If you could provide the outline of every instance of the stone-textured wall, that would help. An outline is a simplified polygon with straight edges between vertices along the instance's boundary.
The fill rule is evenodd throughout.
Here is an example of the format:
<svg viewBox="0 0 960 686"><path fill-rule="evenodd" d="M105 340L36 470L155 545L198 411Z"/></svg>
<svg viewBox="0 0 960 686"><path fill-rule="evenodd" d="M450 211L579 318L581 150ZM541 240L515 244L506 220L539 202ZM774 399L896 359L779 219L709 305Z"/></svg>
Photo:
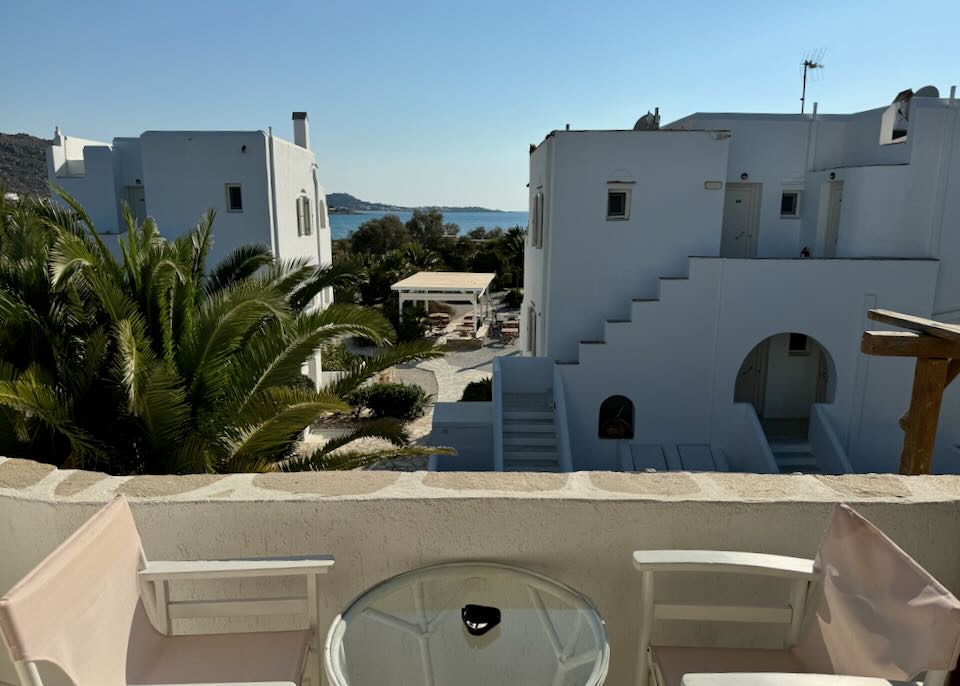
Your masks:
<svg viewBox="0 0 960 686"><path fill-rule="evenodd" d="M589 472L567 474L359 472L213 476L112 477L86 472L62 471L27 461L0 459L0 592L7 589L101 505L119 492L129 496L149 559L191 559L245 556L333 554L337 566L322 581L322 624L324 628L351 599L374 583L405 570L444 561L475 559L499 561L530 568L565 582L591 598L605 620L611 644L610 685L631 683L635 662L639 577L631 567L630 552L646 548L714 548L812 556L833 502L847 501L875 522L950 588L960 591L960 515L960 477L902 477L890 474L835 477L668 473L631 474ZM787 601L780 586L759 584L744 588L740 579L717 579L705 584L677 576L659 585L665 596L689 592L689 601L739 598L748 602ZM728 626L677 627L664 625L654 632L661 638L712 643L736 641L771 646L777 636L765 626L731 633ZM0 658L0 682L16 683L6 655ZM282 593L282 589L251 583L240 591ZM288 626L282 619L258 620L256 627L277 628ZM190 596L194 589L182 588L179 596Z"/></svg>

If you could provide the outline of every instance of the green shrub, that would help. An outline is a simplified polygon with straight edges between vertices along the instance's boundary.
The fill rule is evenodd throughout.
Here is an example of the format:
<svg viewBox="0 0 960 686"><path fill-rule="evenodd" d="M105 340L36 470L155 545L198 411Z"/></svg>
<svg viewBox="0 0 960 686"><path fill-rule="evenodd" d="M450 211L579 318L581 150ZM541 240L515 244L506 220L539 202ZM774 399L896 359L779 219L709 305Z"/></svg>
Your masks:
<svg viewBox="0 0 960 686"><path fill-rule="evenodd" d="M357 409L364 408L368 409L374 417L379 418L389 417L405 421L413 420L422 416L432 401L432 397L425 392L420 386L397 383L376 383L359 389L352 394L349 399L350 404Z"/></svg>
<svg viewBox="0 0 960 686"><path fill-rule="evenodd" d="M514 288L507 291L504 297L503 302L508 308L517 309L521 307L523 299L522 289Z"/></svg>
<svg viewBox="0 0 960 686"><path fill-rule="evenodd" d="M350 368L350 362L357 356L349 352L343 343L336 343L323 346L321 354L322 367L324 371L348 371Z"/></svg>
<svg viewBox="0 0 960 686"><path fill-rule="evenodd" d="M488 378L477 381L471 382L465 387L460 402L477 402L492 401L492 378Z"/></svg>

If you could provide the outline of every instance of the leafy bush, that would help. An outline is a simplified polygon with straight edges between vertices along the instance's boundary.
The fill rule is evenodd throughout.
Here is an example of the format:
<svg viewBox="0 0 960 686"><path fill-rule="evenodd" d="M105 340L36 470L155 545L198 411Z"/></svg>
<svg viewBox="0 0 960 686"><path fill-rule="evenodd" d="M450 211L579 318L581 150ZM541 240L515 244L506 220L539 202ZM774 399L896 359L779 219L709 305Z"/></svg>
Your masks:
<svg viewBox="0 0 960 686"><path fill-rule="evenodd" d="M488 378L477 381L471 382L465 387L460 402L477 402L492 401L492 378Z"/></svg>
<svg viewBox="0 0 960 686"><path fill-rule="evenodd" d="M504 297L503 301L506 306L512 309L517 309L521 307L523 298L522 290L517 288L509 289Z"/></svg>
<svg viewBox="0 0 960 686"><path fill-rule="evenodd" d="M321 355L322 367L324 371L348 371L350 368L350 362L357 356L349 351L343 343L338 343L325 346L323 346Z"/></svg>
<svg viewBox="0 0 960 686"><path fill-rule="evenodd" d="M350 404L358 409L367 408L375 418L380 418L388 417L406 421L414 420L422 416L433 399L420 386L397 383L376 383L361 388L354 392L349 399Z"/></svg>

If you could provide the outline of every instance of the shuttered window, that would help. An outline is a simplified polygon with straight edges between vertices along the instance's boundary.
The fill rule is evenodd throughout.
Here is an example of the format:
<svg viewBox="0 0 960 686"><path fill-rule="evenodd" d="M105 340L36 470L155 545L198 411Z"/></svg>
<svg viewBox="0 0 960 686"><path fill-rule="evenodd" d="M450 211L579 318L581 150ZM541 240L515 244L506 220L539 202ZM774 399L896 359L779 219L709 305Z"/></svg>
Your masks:
<svg viewBox="0 0 960 686"><path fill-rule="evenodd" d="M312 234L312 218L309 198L305 196L301 196L296 200L297 216L297 220L298 236L306 236Z"/></svg>
<svg viewBox="0 0 960 686"><path fill-rule="evenodd" d="M531 245L536 248L542 248L543 244L544 220L543 215L544 197L543 193L536 193L533 198L531 210L530 225L529 229L531 238Z"/></svg>

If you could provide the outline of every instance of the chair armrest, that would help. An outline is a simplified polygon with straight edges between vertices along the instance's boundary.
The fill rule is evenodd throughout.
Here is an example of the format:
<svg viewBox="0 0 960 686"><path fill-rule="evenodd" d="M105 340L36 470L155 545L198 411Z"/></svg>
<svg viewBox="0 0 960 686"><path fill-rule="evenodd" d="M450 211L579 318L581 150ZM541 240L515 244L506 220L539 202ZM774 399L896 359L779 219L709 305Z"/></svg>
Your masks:
<svg viewBox="0 0 960 686"><path fill-rule="evenodd" d="M308 558L257 558L230 560L156 561L150 561L139 573L139 579L151 582L179 580L242 578L313 575L327 573L334 564L333 556L317 556Z"/></svg>
<svg viewBox="0 0 960 686"><path fill-rule="evenodd" d="M651 550L647 551L634 551L633 562L635 569L646 572L700 572L737 573L796 579L816 580L821 576L814 568L814 561L809 559L767 554L727 551L699 550Z"/></svg>

